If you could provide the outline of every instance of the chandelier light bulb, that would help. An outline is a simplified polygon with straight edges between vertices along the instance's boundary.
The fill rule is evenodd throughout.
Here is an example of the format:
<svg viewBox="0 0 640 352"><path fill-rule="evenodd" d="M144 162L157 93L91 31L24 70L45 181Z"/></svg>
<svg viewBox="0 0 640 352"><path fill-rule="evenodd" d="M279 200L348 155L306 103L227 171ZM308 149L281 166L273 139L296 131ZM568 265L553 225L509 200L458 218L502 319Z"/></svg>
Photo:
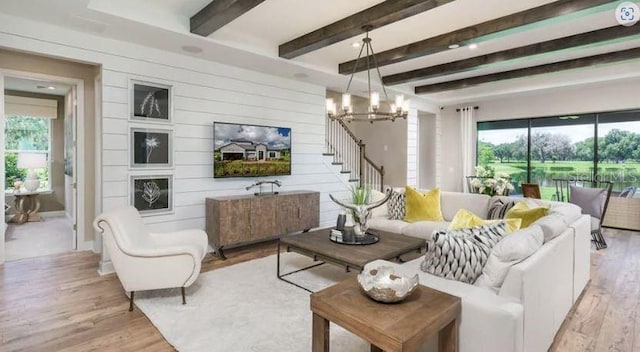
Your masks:
<svg viewBox="0 0 640 352"><path fill-rule="evenodd" d="M332 100L331 98L326 100L326 105L327 113L330 115L335 115L336 113L336 105L333 99Z"/></svg>
<svg viewBox="0 0 640 352"><path fill-rule="evenodd" d="M378 110L380 103L380 96L378 92L373 92L371 93L370 102L370 106L373 111Z"/></svg>
<svg viewBox="0 0 640 352"><path fill-rule="evenodd" d="M403 113L408 113L410 104L410 99L406 99L404 102L403 107L402 106Z"/></svg>
<svg viewBox="0 0 640 352"><path fill-rule="evenodd" d="M402 109L404 105L404 96L402 95L397 95L395 99L395 107L397 110L394 109L394 111L398 111Z"/></svg>
<svg viewBox="0 0 640 352"><path fill-rule="evenodd" d="M342 94L342 108L344 111L348 111L351 110L351 94L347 93L343 93L345 94Z"/></svg>

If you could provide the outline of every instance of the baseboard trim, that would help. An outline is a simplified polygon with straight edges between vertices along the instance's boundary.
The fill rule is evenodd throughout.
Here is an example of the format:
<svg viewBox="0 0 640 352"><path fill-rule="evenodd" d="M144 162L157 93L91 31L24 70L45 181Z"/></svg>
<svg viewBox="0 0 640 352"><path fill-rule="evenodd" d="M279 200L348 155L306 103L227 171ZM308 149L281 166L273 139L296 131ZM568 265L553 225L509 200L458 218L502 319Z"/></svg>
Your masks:
<svg viewBox="0 0 640 352"><path fill-rule="evenodd" d="M101 277L102 276L110 274L115 273L115 269L112 262L110 260L106 261L101 260L99 264L98 273Z"/></svg>
<svg viewBox="0 0 640 352"><path fill-rule="evenodd" d="M42 212L38 212L38 216L39 215L44 218L48 218L57 217L66 216L66 212L64 210L61 210L57 211L52 211Z"/></svg>
<svg viewBox="0 0 640 352"><path fill-rule="evenodd" d="M82 243L79 243L78 245L78 249L76 250L83 251L83 250L90 251L94 251L94 241L86 241Z"/></svg>

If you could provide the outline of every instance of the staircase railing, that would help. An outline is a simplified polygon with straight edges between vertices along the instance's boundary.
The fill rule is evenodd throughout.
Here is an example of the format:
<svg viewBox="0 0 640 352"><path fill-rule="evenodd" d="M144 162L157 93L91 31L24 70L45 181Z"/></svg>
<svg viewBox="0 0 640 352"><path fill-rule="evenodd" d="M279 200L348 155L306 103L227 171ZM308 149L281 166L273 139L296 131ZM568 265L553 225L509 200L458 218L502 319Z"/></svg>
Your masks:
<svg viewBox="0 0 640 352"><path fill-rule="evenodd" d="M326 141L326 151L325 155L333 155L333 164L342 166L341 172L350 174L350 182L356 183L360 186L366 185L383 192L385 171L383 166L379 166L374 163L366 156L366 145L352 133L343 121L327 118L325 135Z"/></svg>

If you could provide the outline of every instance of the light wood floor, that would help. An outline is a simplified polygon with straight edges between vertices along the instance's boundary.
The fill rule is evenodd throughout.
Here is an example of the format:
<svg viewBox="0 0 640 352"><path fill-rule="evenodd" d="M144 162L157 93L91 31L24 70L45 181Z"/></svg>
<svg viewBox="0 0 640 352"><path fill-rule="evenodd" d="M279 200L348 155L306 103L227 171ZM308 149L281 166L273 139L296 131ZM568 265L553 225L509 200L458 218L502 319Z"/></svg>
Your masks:
<svg viewBox="0 0 640 352"><path fill-rule="evenodd" d="M99 256L88 251L19 261L0 265L0 351L174 351L139 309L128 313L128 301L116 277L112 275L101 277L96 273ZM607 230L608 250L592 251L592 280L557 335L551 351L565 352L578 351L640 351L640 324L635 323L640 317L640 234L625 231ZM203 266L203 272L276 253L275 243L268 243L227 252L228 260L224 261L208 256Z"/></svg>

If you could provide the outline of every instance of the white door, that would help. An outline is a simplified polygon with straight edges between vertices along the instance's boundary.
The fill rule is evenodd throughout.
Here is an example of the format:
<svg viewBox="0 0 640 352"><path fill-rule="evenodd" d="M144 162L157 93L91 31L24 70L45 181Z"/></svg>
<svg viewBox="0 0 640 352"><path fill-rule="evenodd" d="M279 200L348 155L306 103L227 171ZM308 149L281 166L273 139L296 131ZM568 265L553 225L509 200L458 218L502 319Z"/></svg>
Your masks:
<svg viewBox="0 0 640 352"><path fill-rule="evenodd" d="M77 186L78 182L77 137L77 119L78 115L77 106L77 86L73 85L71 93L71 98L69 104L71 104L72 120L71 124L72 132L72 171L73 174L72 179L71 203L72 208L71 215L72 219L73 239L72 248L77 251L78 247L78 228L77 224L78 220L77 216L78 210L78 198Z"/></svg>

